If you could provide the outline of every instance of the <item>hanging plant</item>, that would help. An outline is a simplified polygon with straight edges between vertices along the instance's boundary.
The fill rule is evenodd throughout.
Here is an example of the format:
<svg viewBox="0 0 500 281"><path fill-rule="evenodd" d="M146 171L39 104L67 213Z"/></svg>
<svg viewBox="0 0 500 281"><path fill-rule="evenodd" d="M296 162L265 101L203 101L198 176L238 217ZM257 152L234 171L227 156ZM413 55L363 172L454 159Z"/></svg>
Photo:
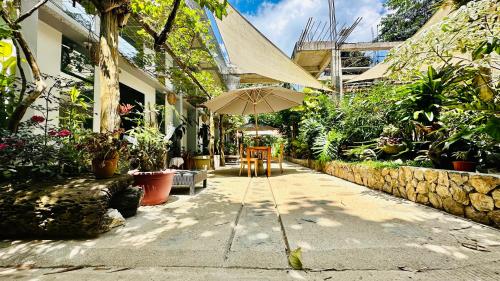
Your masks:
<svg viewBox="0 0 500 281"><path fill-rule="evenodd" d="M168 92L167 96L167 100L170 105L175 105L177 100L177 97L175 93L173 92Z"/></svg>
<svg viewBox="0 0 500 281"><path fill-rule="evenodd" d="M201 119L203 123L207 123L208 119L208 118L207 114L202 114L201 117Z"/></svg>
<svg viewBox="0 0 500 281"><path fill-rule="evenodd" d="M99 44L95 43L89 43L89 51L90 63L91 61L92 65L97 66L99 65L100 52L100 48Z"/></svg>

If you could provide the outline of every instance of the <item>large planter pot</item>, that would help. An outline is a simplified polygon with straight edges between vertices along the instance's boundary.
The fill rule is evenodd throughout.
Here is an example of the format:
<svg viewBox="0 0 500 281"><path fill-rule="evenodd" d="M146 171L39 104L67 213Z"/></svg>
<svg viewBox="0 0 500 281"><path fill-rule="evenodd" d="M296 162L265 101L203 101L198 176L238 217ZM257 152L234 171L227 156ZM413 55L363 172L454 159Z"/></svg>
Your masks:
<svg viewBox="0 0 500 281"><path fill-rule="evenodd" d="M216 170L220 168L221 155L220 157L220 155L214 155L214 165L213 169Z"/></svg>
<svg viewBox="0 0 500 281"><path fill-rule="evenodd" d="M148 172L135 172L131 173L134 177L134 181L136 186L142 187L144 190L144 196L141 202L141 205L146 206L156 205L165 203L168 199L172 186L175 173L175 170L164 170L166 171Z"/></svg>
<svg viewBox="0 0 500 281"><path fill-rule="evenodd" d="M206 170L211 168L210 160L210 156L208 155L203 155L201 156L197 156L193 157L194 165L195 169L198 170Z"/></svg>
<svg viewBox="0 0 500 281"><path fill-rule="evenodd" d="M402 151L406 148L406 145L404 144L386 144L382 146L381 149L384 153L389 154L391 155L396 154Z"/></svg>
<svg viewBox="0 0 500 281"><path fill-rule="evenodd" d="M475 162L467 161L454 161L452 162L454 170L459 171L475 172L476 164Z"/></svg>
<svg viewBox="0 0 500 281"><path fill-rule="evenodd" d="M92 162L92 169L94 174L96 178L100 179L111 178L115 173L118 167L118 161L119 157L118 155L111 159L107 160L95 159Z"/></svg>

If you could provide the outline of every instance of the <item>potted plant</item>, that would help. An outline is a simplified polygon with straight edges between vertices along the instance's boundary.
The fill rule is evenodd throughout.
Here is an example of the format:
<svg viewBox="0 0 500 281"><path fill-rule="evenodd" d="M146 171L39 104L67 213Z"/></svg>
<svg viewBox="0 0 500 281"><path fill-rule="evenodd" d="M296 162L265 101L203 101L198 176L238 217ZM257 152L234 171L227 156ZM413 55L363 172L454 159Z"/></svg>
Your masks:
<svg viewBox="0 0 500 281"><path fill-rule="evenodd" d="M402 138L400 138L400 130L393 125L389 125L384 127L381 135L378 142L378 146L384 153L392 155L398 153L402 151L406 148L406 145L402 142Z"/></svg>
<svg viewBox="0 0 500 281"><path fill-rule="evenodd" d="M117 170L120 153L125 153L127 150L127 142L119 138L123 130L116 130L118 131L103 133L92 133L86 137L83 146L86 152L90 154L92 161L92 170L95 176L100 179L109 178L113 176Z"/></svg>
<svg viewBox="0 0 500 281"><path fill-rule="evenodd" d="M463 171L474 172L476 167L476 163L472 161L467 161L470 160L470 151L457 151L452 154L452 155L456 160L457 161L452 161L452 163L454 170L459 171Z"/></svg>
<svg viewBox="0 0 500 281"><path fill-rule="evenodd" d="M172 186L175 170L167 169L167 159L169 148L171 143L169 134L166 135L160 132L158 128L153 126L139 126L130 130L128 138L132 145L130 152L130 165L133 170L129 173L134 176L134 180L136 185L144 188L144 197L140 205L156 205L164 203L168 200L169 194Z"/></svg>
<svg viewBox="0 0 500 281"><path fill-rule="evenodd" d="M210 155L205 155L200 151L198 151L192 159L193 159L194 166L196 170L206 170L211 168L211 159Z"/></svg>

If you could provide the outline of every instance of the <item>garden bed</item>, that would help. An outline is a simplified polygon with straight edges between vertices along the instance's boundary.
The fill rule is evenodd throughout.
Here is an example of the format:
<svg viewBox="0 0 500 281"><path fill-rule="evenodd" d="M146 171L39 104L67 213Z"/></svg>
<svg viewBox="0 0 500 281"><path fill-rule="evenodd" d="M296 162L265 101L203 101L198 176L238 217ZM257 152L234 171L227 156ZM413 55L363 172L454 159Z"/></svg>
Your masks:
<svg viewBox="0 0 500 281"><path fill-rule="evenodd" d="M488 174L464 172L405 166L397 167L339 162L334 161L321 165L316 161L312 160L296 159L288 157L288 161L313 169L377 190L381 191L422 204L434 207L452 214L468 218L477 222L500 228L500 176Z"/></svg>
<svg viewBox="0 0 500 281"><path fill-rule="evenodd" d="M109 230L112 225L116 223L109 215L111 209L116 209L124 217L129 217L135 215L142 195L142 189L132 186L133 178L127 174L109 179L97 180L92 176L28 184L4 184L0 189L0 238L73 238L94 237ZM111 212L116 214L116 210Z"/></svg>

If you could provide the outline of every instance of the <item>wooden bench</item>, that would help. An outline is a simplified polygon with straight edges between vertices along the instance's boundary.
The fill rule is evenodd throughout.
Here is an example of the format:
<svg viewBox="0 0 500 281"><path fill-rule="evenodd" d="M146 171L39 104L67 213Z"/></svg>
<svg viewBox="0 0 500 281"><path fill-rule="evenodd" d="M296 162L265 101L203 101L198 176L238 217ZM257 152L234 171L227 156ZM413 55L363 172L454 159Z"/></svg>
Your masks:
<svg viewBox="0 0 500 281"><path fill-rule="evenodd" d="M208 174L206 170L189 171L187 170L177 170L173 182L173 188L182 187L189 187L190 191L189 194L194 196L195 192L195 185L203 181L203 188L206 188L207 184L207 176Z"/></svg>

